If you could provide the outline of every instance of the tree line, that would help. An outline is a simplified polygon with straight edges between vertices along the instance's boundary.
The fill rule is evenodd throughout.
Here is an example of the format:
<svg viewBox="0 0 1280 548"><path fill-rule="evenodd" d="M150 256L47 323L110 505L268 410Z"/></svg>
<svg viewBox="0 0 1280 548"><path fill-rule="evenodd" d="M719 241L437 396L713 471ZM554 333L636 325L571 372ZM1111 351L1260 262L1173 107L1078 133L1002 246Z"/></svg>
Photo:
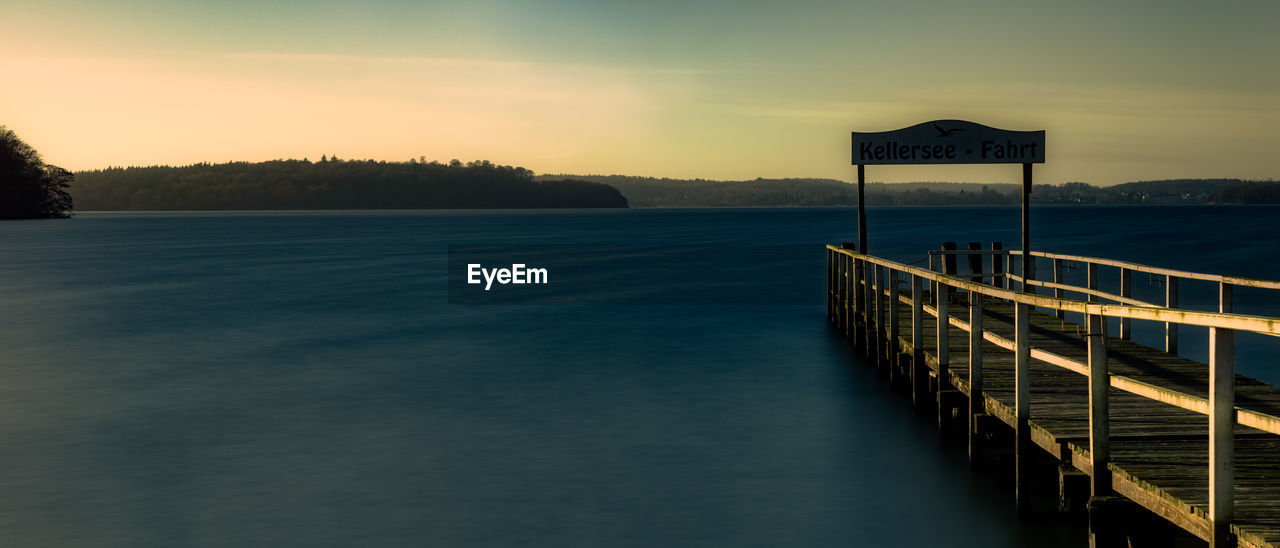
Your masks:
<svg viewBox="0 0 1280 548"><path fill-rule="evenodd" d="M534 180L532 171L519 167L497 165L487 161L438 163L417 161L401 162L323 158L318 163L307 160L278 160L263 162L204 163L178 167L162 166L116 168L79 172L70 190L81 210L220 210L530 208L627 207L627 200L615 189L603 184L574 180Z"/></svg>
<svg viewBox="0 0 1280 548"><path fill-rule="evenodd" d="M728 181L637 177L618 175L558 175L541 177L569 177L608 184L619 189L633 207L741 207L764 206L848 206L857 204L857 187L846 182L832 179L763 179ZM1039 204L1183 204L1206 203L1280 203L1280 183L1246 181L1238 179L1175 179L1131 182L1108 187L1100 187L1081 182L1034 185L1030 201ZM864 189L867 205L929 206L942 205L1013 205L1021 202L1021 184L987 183L918 182L914 183L868 183Z"/></svg>
<svg viewBox="0 0 1280 548"><path fill-rule="evenodd" d="M1218 203L1239 204L1280 204L1280 183L1272 180L1256 181L1230 187L1222 191L1216 199Z"/></svg>

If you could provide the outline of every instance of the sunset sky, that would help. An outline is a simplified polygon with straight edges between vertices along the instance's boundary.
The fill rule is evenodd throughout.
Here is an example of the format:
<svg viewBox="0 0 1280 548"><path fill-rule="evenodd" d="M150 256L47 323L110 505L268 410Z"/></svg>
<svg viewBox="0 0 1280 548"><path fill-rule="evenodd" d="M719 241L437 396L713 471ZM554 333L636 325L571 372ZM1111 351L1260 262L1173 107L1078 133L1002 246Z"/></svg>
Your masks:
<svg viewBox="0 0 1280 548"><path fill-rule="evenodd" d="M47 161L70 169L309 157L488 160L547 173L610 173L689 178L830 177L851 180L849 132L890 130L937 118L965 119L1007 129L1047 131L1047 163L1036 168L1038 182L1082 181L1103 186L1133 180L1191 177L1280 178L1280 1L1211 2L991 1L946 2L801 0L788 2L665 0L622 2L554 0L387 1L0 1L0 121L41 152ZM869 180L1017 181L1021 172L1014 166L873 167Z"/></svg>

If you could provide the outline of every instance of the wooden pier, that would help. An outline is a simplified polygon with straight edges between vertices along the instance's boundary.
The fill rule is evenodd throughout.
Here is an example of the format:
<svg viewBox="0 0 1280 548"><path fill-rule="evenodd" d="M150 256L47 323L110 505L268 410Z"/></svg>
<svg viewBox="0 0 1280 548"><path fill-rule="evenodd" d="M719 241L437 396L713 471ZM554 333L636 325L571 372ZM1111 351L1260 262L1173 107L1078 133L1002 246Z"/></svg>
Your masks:
<svg viewBox="0 0 1280 548"><path fill-rule="evenodd" d="M917 406L936 407L940 425L959 421L968 437L970 460L979 462L991 429L1004 428L1013 438L1017 509L1024 511L1029 505L1031 463L1045 453L1060 463L1060 490L1079 485L1088 501L1091 545L1124 545L1134 521L1115 517L1116 508L1138 507L1215 546L1280 546L1280 388L1235 374L1234 337L1237 330L1280 336L1280 319L1231 313L1234 286L1280 289L1280 282L1184 272L1104 259L1034 252L1017 262L1030 266L1031 277L1013 269L1018 250L945 248L931 253L929 268L908 265L857 252L852 244L828 247L828 319L896 382L907 385ZM1218 313L1178 309L1179 280L1196 280L1218 284ZM1178 325L1209 327L1209 364L1198 363L1177 355ZM1130 296L1132 274L1159 277L1165 288L1164 303L1143 302ZM1153 348L1130 341L1133 321L1159 322L1165 332L1165 348ZM1085 267L1088 283L1076 287L1062 281L1065 263ZM1120 294L1099 291L1099 268L1118 274ZM1054 282L1035 280L1036 264L1048 265ZM968 273L956 272L957 255L968 256ZM1107 333L1107 318L1119 318L1120 331ZM1065 313L1082 314L1083 325L1064 320Z"/></svg>

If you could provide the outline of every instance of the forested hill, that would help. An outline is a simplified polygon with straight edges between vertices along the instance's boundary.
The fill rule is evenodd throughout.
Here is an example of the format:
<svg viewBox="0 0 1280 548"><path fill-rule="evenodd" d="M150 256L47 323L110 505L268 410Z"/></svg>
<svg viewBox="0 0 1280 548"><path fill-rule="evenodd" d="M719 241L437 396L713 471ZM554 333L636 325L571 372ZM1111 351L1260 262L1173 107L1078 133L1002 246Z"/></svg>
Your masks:
<svg viewBox="0 0 1280 548"><path fill-rule="evenodd" d="M620 190L632 207L741 207L764 206L836 206L857 204L856 186L835 179L809 179L799 178L732 181L664 179L610 175L565 176L608 184ZM869 205L970 205L1015 203L1021 186L1010 184L918 183L887 184L871 183L865 187ZM562 177L555 175L545 175L538 178Z"/></svg>
<svg viewBox="0 0 1280 548"><path fill-rule="evenodd" d="M721 181L698 179L665 179L612 175L545 175L538 178L572 178L608 184L620 190L632 207L847 206L857 204L856 185L833 179L761 179L738 181ZM1079 182L1058 184L1036 184L1031 197L1032 203L1051 204L1164 204L1187 203L1280 203L1280 183L1246 181L1238 179L1177 179L1133 182L1107 187L1101 187ZM920 182L916 183L867 183L866 197L868 205L991 205L1020 203L1021 184Z"/></svg>
<svg viewBox="0 0 1280 548"><path fill-rule="evenodd" d="M325 158L318 162L303 160L122 168L78 172L69 190L78 210L208 210L514 208L823 206L844 206L857 204L856 186L835 179L761 179L733 181L663 179L614 175L537 175L524 168L497 165L484 161L466 163L346 161ZM1091 204L1244 203L1280 203L1280 182L1231 179L1183 179L1133 182L1104 188L1077 182L1056 185L1036 184L1032 196L1033 203ZM922 182L918 183L869 183L865 188L868 205L991 205L1020 203L1020 184Z"/></svg>
<svg viewBox="0 0 1280 548"><path fill-rule="evenodd" d="M199 164L179 167L131 167L79 172L69 190L78 210L247 210L303 209L606 208L627 207L627 201L618 190L603 184L565 179L534 180L532 172L523 168L497 165L484 161L467 163L347 161L325 159L321 162L282 160L254 163Z"/></svg>

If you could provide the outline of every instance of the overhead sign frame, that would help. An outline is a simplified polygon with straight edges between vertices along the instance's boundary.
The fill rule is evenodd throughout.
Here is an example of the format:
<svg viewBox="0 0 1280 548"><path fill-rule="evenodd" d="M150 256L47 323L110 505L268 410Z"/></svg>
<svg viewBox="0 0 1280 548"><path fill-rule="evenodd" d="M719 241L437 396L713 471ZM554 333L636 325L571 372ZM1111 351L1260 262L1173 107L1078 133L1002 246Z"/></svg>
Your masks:
<svg viewBox="0 0 1280 548"><path fill-rule="evenodd" d="M1005 164L1023 164L1023 175L1021 233L1022 239L1022 275L1025 280L1032 280L1034 275L1030 253L1029 212L1029 199L1032 183L1032 164L1045 162L1045 131L1011 131L962 120L947 119L929 121L891 131L873 132L852 132L852 163L857 166L858 182L858 252L867 253L865 202L865 165ZM1032 287L1023 282L1022 290L1027 291Z"/></svg>

